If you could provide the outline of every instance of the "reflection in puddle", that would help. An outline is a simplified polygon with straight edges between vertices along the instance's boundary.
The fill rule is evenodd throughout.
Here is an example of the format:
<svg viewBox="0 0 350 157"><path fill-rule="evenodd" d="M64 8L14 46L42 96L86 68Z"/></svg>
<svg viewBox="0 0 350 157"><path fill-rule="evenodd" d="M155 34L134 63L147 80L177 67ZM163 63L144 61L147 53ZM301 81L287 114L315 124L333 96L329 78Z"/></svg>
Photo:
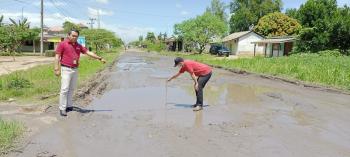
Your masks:
<svg viewBox="0 0 350 157"><path fill-rule="evenodd" d="M196 128L200 128L202 126L203 120L203 112L202 111L204 110L199 111L195 112L195 120L194 127Z"/></svg>

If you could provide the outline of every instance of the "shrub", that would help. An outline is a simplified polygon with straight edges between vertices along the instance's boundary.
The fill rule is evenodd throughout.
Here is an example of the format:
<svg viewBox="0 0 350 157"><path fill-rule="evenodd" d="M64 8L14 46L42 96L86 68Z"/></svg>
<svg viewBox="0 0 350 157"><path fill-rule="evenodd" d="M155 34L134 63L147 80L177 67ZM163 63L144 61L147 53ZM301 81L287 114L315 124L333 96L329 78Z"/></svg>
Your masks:
<svg viewBox="0 0 350 157"><path fill-rule="evenodd" d="M333 56L338 57L342 56L341 52L338 50L323 50L325 51L320 51L319 54L321 56L327 56L325 57Z"/></svg>
<svg viewBox="0 0 350 157"><path fill-rule="evenodd" d="M7 88L11 89L15 89L30 88L32 85L32 83L28 80L24 78L23 78L16 74L17 75L15 75L9 79L7 86Z"/></svg>

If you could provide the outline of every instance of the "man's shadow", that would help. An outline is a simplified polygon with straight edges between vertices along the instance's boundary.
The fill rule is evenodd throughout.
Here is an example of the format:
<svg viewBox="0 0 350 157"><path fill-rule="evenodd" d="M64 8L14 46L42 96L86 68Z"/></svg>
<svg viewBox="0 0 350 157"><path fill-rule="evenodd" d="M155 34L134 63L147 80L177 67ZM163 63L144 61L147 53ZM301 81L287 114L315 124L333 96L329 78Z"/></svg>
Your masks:
<svg viewBox="0 0 350 157"><path fill-rule="evenodd" d="M193 108L193 104L183 104L171 103L167 103L167 105L172 105L176 107L185 108ZM210 105L203 105L203 107L207 107Z"/></svg>
<svg viewBox="0 0 350 157"><path fill-rule="evenodd" d="M100 112L110 112L114 110L96 110L84 109L79 107L73 106L73 109L70 111L67 112L72 112L85 113Z"/></svg>

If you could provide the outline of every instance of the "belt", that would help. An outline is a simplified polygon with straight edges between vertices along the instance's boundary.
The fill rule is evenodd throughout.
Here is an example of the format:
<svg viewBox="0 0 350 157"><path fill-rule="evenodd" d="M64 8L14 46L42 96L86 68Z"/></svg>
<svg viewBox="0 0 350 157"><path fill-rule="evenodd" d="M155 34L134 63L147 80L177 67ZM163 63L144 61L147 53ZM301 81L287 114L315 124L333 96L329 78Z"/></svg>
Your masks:
<svg viewBox="0 0 350 157"><path fill-rule="evenodd" d="M61 64L61 66L73 69L77 69L79 67L66 66L68 65Z"/></svg>

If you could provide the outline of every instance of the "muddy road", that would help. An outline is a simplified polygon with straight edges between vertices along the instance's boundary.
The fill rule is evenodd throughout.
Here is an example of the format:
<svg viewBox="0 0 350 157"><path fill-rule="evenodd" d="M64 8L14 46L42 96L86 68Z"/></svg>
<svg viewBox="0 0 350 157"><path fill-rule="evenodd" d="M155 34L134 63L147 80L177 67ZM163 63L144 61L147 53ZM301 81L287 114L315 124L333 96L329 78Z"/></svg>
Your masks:
<svg viewBox="0 0 350 157"><path fill-rule="evenodd" d="M108 157L116 156L129 157L193 157L197 156L206 157L283 157L350 157L350 95L331 93L302 87L279 81L266 79L251 75L240 75L214 68L213 76L208 83L204 93L205 106L203 111L193 112L190 106L196 101L192 81L188 73L169 83L166 88L165 79L177 72L178 68L173 68L173 58L160 56L150 53L128 52L121 56L109 79L108 90L100 97L94 99L91 104L78 104L86 106L79 110L69 113L67 118L63 118L38 134L32 137L31 141L21 149L8 155L14 157Z"/></svg>

